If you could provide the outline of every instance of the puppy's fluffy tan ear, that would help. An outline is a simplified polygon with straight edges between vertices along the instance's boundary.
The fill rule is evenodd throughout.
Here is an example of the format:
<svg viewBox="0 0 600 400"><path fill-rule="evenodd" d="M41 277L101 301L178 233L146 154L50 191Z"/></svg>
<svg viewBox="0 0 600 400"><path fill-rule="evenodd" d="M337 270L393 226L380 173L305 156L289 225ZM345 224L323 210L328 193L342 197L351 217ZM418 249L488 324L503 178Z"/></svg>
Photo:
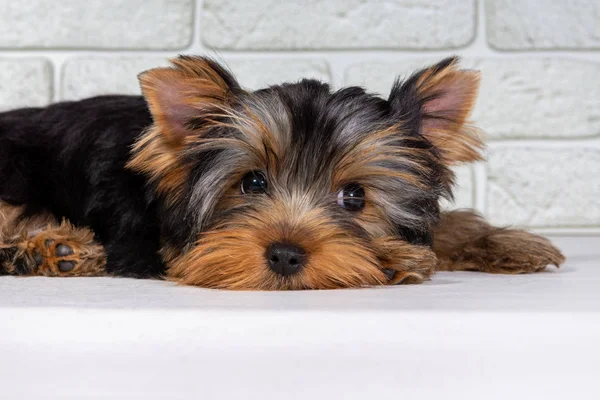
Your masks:
<svg viewBox="0 0 600 400"><path fill-rule="evenodd" d="M174 144L180 143L190 132L189 126L191 122L217 110L221 110L226 104L234 91L241 89L235 78L227 70L211 59L202 57L181 56L171 60L172 67L152 69L142 73L138 76L143 94L147 102L155 123L168 141Z"/></svg>
<svg viewBox="0 0 600 400"><path fill-rule="evenodd" d="M389 101L398 114L400 118L412 119L413 124L417 125L421 134L436 147L444 164L450 165L466 162L472 162L482 159L481 152L483 146L481 131L467 122L474 106L478 91L480 79L480 72L471 70L462 70L457 68L458 58L448 58L430 67L424 69L414 74L406 82L396 82L391 92Z"/></svg>

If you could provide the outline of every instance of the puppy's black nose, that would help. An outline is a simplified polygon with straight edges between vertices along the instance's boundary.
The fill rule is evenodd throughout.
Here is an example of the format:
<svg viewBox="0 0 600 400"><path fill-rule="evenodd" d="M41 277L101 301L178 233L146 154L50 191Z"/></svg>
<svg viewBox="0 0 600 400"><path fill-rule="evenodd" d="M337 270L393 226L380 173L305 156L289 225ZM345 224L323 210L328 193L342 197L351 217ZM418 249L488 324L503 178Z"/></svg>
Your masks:
<svg viewBox="0 0 600 400"><path fill-rule="evenodd" d="M267 249L266 254L266 258L270 268L275 272L286 277L296 274L303 266L306 260L306 255L304 250L300 247L292 244L278 242L270 245Z"/></svg>

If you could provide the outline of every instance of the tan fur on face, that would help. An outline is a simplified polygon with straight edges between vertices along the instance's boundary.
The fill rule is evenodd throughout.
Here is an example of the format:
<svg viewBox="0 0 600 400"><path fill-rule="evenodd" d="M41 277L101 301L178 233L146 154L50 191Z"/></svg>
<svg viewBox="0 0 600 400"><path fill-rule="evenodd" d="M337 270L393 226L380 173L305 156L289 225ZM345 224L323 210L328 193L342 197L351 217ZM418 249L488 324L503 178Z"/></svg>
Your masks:
<svg viewBox="0 0 600 400"><path fill-rule="evenodd" d="M234 132L231 136L216 138L207 138L200 134L195 134L189 137L187 145L196 152L223 149L236 149L248 159L246 168L268 170L275 174L280 173L281 161L285 157L290 145L292 135L288 110L281 104L277 102L266 104L259 99L253 99L246 104L239 104L239 110L225 108L208 116L212 122L211 126L229 129Z"/></svg>
<svg viewBox="0 0 600 400"><path fill-rule="evenodd" d="M431 177L437 172L433 169L439 165L433 152L426 148L419 148L424 142L423 138L412 136L404 131L402 122L365 135L363 139L355 144L336 161L333 170L331 193L337 193L346 183L359 183L364 188L366 196L365 208L352 216L373 238L397 234L396 225L392 218L402 218L402 223L424 225L420 218L403 207L411 200L409 194L423 198L431 195L435 190ZM406 202L392 196L391 186L401 187L400 196L407 195ZM436 171L441 175L446 174L445 181L452 182L451 170L443 169ZM426 226L420 226L425 230Z"/></svg>
<svg viewBox="0 0 600 400"><path fill-rule="evenodd" d="M280 160L289 144L291 133L286 109L281 106L279 112L273 115L265 104L255 100L248 105L240 104L241 110L236 110L221 102L210 99L204 99L203 108L197 104L194 109L197 114L191 114L187 117L202 116L206 124L203 129L186 128L185 136L174 141L170 135L165 133L166 126L160 120L160 112L157 108L153 112L159 113L154 125L147 130L136 142L132 150L132 156L126 167L143 174L156 186L158 193L165 195L167 205L171 205L181 199L185 186L189 179L190 166L185 163L185 155L190 152L197 153L221 149L237 149L244 159L239 162L247 168L238 172L243 173L250 169L269 168L275 172ZM231 136L215 138L205 137L208 129L221 128L233 130L236 134ZM160 68L157 72L150 71L146 74L165 74ZM159 93L148 93L159 100Z"/></svg>
<svg viewBox="0 0 600 400"><path fill-rule="evenodd" d="M397 281L410 281L418 277L422 280L431 274L433 253L417 246L411 246L396 239L382 240L372 243L356 237L334 224L321 209L307 207L300 198L278 202L265 202L261 210L244 214L229 220L223 225L202 233L196 245L186 254L173 261L168 272L169 278L185 284L197 285L205 287L245 290L324 289L386 284L388 280L381 268L398 270ZM289 242L300 246L307 252L308 260L303 269L296 275L286 278L280 276L270 270L265 259L266 248L273 242Z"/></svg>
<svg viewBox="0 0 600 400"><path fill-rule="evenodd" d="M333 183L336 188L344 183L365 180L382 177L402 180L409 184L422 188L427 187L424 177L431 172L423 161L433 156L429 150L401 147L395 144L401 138L408 141L413 140L401 130L401 124L396 124L368 135L365 139L358 143L337 162L333 178ZM386 162L397 162L402 159L403 164L413 169L416 173L386 168L380 165Z"/></svg>

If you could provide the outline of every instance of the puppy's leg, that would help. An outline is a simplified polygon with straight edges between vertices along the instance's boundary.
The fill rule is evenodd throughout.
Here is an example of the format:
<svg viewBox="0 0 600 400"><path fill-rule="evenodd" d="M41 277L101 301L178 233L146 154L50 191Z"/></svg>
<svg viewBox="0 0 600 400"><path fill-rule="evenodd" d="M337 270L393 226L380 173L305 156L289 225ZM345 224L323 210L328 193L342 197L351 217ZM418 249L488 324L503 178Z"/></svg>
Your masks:
<svg viewBox="0 0 600 400"><path fill-rule="evenodd" d="M4 243L0 242L0 275L6 275L10 274L9 269L12 270L11 266L16 253L17 248L10 246L6 246Z"/></svg>
<svg viewBox="0 0 600 400"><path fill-rule="evenodd" d="M115 234L114 239L105 243L105 248L107 259L107 272L114 276L149 279L154 279L163 278L166 273L166 268L159 254L159 233L150 231L144 232L130 233L118 236Z"/></svg>
<svg viewBox="0 0 600 400"><path fill-rule="evenodd" d="M90 230L83 228L76 228L67 222L57 223L51 218L47 216L38 216L27 218L22 218L18 209L4 205L0 205L0 270L3 274L18 275L70 276L94 276L105 275L105 269L106 259L103 247L94 241L94 235Z"/></svg>
<svg viewBox="0 0 600 400"><path fill-rule="evenodd" d="M106 258L103 247L94 241L94 235L89 229L77 228L66 221L57 226L50 226L20 243L20 247L23 248L22 256L28 260L29 274L49 276L99 276L106 275Z"/></svg>
<svg viewBox="0 0 600 400"><path fill-rule="evenodd" d="M22 211L21 207L12 206L0 201L0 275L13 274L19 274L25 270L25 265L22 271L20 262L18 261L22 259L19 244L22 240L23 235L26 234L28 226L43 226L47 221L41 217L35 219L29 219L26 223L21 217Z"/></svg>
<svg viewBox="0 0 600 400"><path fill-rule="evenodd" d="M440 224L434 233L434 250L438 259L438 270L445 270L450 271L463 270L511 274L538 272L550 265L559 266L566 260L560 251L546 238L521 230L493 227L479 215L473 211L466 210L442 213Z"/></svg>

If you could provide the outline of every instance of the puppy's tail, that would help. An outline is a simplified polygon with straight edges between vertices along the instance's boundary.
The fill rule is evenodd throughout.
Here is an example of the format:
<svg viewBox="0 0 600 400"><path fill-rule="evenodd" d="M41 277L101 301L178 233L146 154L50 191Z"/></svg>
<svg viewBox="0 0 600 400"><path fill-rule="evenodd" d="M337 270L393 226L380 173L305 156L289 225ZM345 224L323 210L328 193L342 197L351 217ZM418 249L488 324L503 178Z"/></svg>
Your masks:
<svg viewBox="0 0 600 400"><path fill-rule="evenodd" d="M492 226L481 216L472 210L457 210L442 213L440 223L434 233L434 241L433 248L438 260L437 270L455 271L462 270L512 274L538 272L552 264L558 267L566 260L563 254L547 238L521 230L511 229Z"/></svg>

